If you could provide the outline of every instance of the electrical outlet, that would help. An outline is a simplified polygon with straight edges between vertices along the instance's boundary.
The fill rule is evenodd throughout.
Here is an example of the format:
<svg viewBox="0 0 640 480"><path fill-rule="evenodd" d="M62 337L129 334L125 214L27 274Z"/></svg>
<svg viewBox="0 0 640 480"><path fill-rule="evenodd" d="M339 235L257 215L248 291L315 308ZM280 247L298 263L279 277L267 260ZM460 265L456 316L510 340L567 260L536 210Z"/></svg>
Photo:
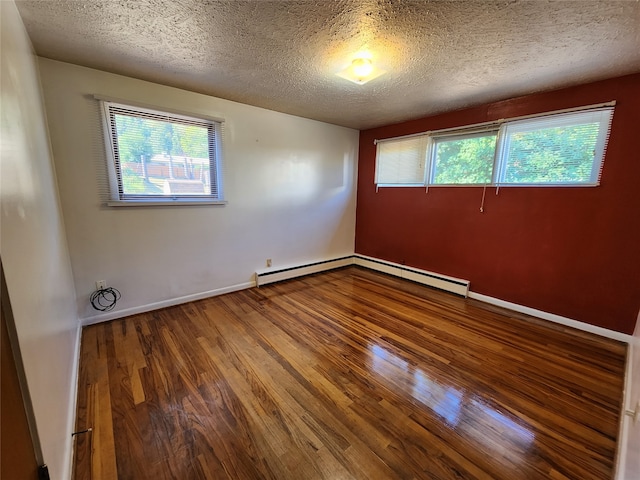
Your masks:
<svg viewBox="0 0 640 480"><path fill-rule="evenodd" d="M266 258L266 265L267 267L271 267L272 265L272 259L268 258L267 260Z"/></svg>
<svg viewBox="0 0 640 480"><path fill-rule="evenodd" d="M95 282L96 286L96 290L98 290L105 289L107 285L105 280L99 280Z"/></svg>

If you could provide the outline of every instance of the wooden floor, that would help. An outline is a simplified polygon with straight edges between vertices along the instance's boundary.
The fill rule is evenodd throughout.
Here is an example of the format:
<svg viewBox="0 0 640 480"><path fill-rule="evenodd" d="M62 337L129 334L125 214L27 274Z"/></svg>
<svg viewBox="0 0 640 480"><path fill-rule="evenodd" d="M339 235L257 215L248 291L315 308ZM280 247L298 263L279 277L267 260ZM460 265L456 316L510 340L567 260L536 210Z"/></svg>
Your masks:
<svg viewBox="0 0 640 480"><path fill-rule="evenodd" d="M84 328L80 368L77 430L92 428L92 432L76 436L75 479L89 479L332 479L612 479L623 384L625 345L355 267L230 294Z"/></svg>

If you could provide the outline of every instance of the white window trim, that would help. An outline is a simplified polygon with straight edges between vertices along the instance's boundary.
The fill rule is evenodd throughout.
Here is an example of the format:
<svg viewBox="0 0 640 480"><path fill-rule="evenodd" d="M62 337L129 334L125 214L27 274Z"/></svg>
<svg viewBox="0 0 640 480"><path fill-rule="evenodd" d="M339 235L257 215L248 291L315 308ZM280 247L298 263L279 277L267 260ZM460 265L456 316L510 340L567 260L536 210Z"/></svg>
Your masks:
<svg viewBox="0 0 640 480"><path fill-rule="evenodd" d="M424 151L420 155L424 164L422 178L420 182L402 183L378 183L378 179L380 174L379 167L379 162L380 148L376 148L376 160L374 176L375 182L378 187L414 187L418 186L420 187L424 186L427 181L427 177L429 174L430 163L429 162L429 153L431 149L431 138L427 135L413 135L412 138L425 137L426 147ZM393 138L383 141L391 143L403 139L403 137Z"/></svg>
<svg viewBox="0 0 640 480"><path fill-rule="evenodd" d="M455 127L400 136L383 139L374 139L374 146L382 142L393 141L426 135L428 139L424 182L399 184L377 183L378 161L378 152L376 152L376 166L374 180L376 191L380 187L419 187L423 188L440 187L484 187L488 186L505 187L591 187L600 185L600 179L614 112L615 101L580 107L571 108L536 114L503 119L460 127ZM563 182L521 183L507 182L503 181L506 167L505 155L508 139L504 129L509 125L549 117L560 117L566 114L569 119L569 114L593 111L610 110L608 125L600 130L596 144L596 152L593 163L590 181L586 182ZM495 152L492 168L492 176L491 183L450 184L432 183L435 173L435 146L438 139L455 136L463 138L468 135L472 136L484 133L497 133Z"/></svg>
<svg viewBox="0 0 640 480"><path fill-rule="evenodd" d="M131 207L164 206L183 206L190 205L194 206L203 205L226 205L229 203L224 200L207 200L182 199L173 197L171 200L117 200L110 200L105 203L106 206L113 207Z"/></svg>
<svg viewBox="0 0 640 480"><path fill-rule="evenodd" d="M480 137L484 134L488 135L495 134L497 138L500 130L497 128L492 128L473 131L468 131L466 130L461 133L457 133L453 131L441 135L433 136L429 145L430 149L428 153L429 161L430 165L427 183L428 187L444 187L473 186L483 186L487 183L435 183L436 169L437 143L440 139L445 140L451 140L452 138L463 139ZM495 152L492 167L492 176L494 171L496 159Z"/></svg>
<svg viewBox="0 0 640 480"><path fill-rule="evenodd" d="M611 107L604 107L595 109L548 115L508 122L502 125L500 130L501 134L496 147L496 157L500 159L498 163L497 179L494 179L495 185L510 187L515 186L528 187L552 187L563 186L586 187L599 185L607 143L614 111ZM600 128L594 149L594 155L590 177L588 181L574 182L567 181L561 182L504 182L507 168L506 156L510 146L510 136L507 132L508 127L531 124L537 119L554 118L553 126L568 126L575 125L575 118L570 116L592 112L609 112L609 118L605 128ZM519 129L516 132L530 132L538 130L533 125L529 128Z"/></svg>
<svg viewBox="0 0 640 480"><path fill-rule="evenodd" d="M224 119L200 114L188 113L181 111L98 95L93 95L95 99L99 101L102 116L103 131L106 154L110 197L105 205L111 207L129 207L207 205L224 205L228 203L223 197L222 164L222 142ZM183 119L205 123L212 126L214 130L214 140L215 164L212 169L216 179L216 195L202 195L201 197L160 195L147 198L122 198L121 194L112 135L109 109L110 105L142 112L162 115L170 118Z"/></svg>

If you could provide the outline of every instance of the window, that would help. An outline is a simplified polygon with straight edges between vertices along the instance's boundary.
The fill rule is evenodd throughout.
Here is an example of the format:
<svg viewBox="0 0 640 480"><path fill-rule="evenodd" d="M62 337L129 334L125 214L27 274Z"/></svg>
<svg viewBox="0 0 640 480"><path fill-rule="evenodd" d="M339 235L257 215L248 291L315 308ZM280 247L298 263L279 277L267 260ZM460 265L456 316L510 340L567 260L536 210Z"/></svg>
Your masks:
<svg viewBox="0 0 640 480"><path fill-rule="evenodd" d="M428 136L418 136L414 137L401 139L394 139L380 142L377 147L376 174L376 184L381 185L400 185L405 186L424 185L426 169L426 160L428 140Z"/></svg>
<svg viewBox="0 0 640 480"><path fill-rule="evenodd" d="M610 110L576 113L512 122L505 125L502 149L502 169L499 180L501 184L558 185L597 185L599 177L612 111Z"/></svg>
<svg viewBox="0 0 640 480"><path fill-rule="evenodd" d="M435 138L433 145L432 159L433 171L430 183L436 185L459 184L487 184L491 183L496 144L497 132L490 132L451 136Z"/></svg>
<svg viewBox="0 0 640 480"><path fill-rule="evenodd" d="M109 165L112 204L222 203L220 176L220 138L221 122L204 118L200 118L130 106L107 101L103 101L108 152L111 158Z"/></svg>
<svg viewBox="0 0 640 480"><path fill-rule="evenodd" d="M379 186L481 185L530 186L598 185L613 113L613 107L600 107L565 113L561 113L457 129L378 141L377 148L375 183Z"/></svg>

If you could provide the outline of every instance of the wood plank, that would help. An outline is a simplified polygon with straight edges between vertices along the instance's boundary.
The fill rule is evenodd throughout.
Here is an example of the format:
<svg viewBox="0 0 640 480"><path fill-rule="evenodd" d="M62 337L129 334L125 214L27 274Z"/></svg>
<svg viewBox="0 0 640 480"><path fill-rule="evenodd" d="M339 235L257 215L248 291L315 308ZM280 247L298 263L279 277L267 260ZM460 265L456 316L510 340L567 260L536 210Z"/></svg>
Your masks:
<svg viewBox="0 0 640 480"><path fill-rule="evenodd" d="M84 328L81 358L77 429L95 428L92 436L77 440L75 479L301 479L611 479L621 406L626 345L617 342L356 267L349 267L203 300ZM90 439L93 443L90 463L86 451Z"/></svg>

